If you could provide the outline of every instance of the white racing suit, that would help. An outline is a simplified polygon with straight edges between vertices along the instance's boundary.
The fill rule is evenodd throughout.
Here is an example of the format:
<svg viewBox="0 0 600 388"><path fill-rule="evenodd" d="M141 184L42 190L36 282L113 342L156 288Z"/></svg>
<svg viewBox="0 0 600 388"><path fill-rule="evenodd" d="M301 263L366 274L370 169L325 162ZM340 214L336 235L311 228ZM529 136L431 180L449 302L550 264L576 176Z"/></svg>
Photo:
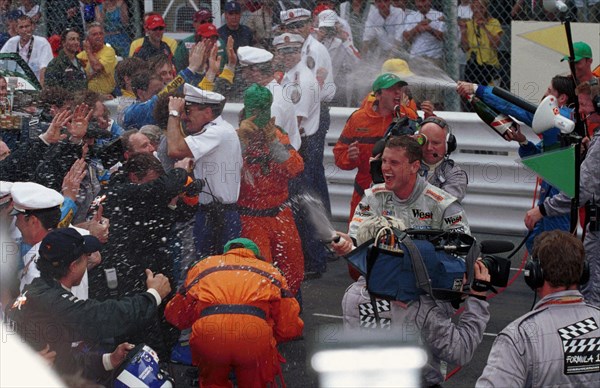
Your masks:
<svg viewBox="0 0 600 388"><path fill-rule="evenodd" d="M580 189L579 202L582 207L588 201L595 199L597 206L600 206L600 175L598 172L600 168L600 126L594 134L589 146L587 154L580 167ZM587 227L584 244L586 259L589 264L590 272L590 279L588 283L582 286L582 292L587 302L600 307L600 231L592 231ZM554 216L567 213L570 211L571 198L567 196L564 191L544 201L544 206L547 216Z"/></svg>
<svg viewBox="0 0 600 388"><path fill-rule="evenodd" d="M450 230L462 233L470 234L470 230L464 210L455 197L440 189L428 183L422 177L418 177L414 188L408 199L404 200L399 199L393 192L386 189L384 184L378 184L366 190L364 196L355 210L352 220L349 226L349 234L352 238L356 238L356 234L361 223L368 217L381 215L394 217L402 220L407 228L422 229L435 229Z"/></svg>
<svg viewBox="0 0 600 388"><path fill-rule="evenodd" d="M600 349L598 345L600 341L600 309L583 302L581 292L574 290L557 292L546 296L539 301L533 310L510 324L499 334L494 343L482 375L476 383L476 387L596 387L600 386Z"/></svg>
<svg viewBox="0 0 600 388"><path fill-rule="evenodd" d="M417 341L427 347L431 355L423 371L423 385L427 386L439 384L445 380L440 368L441 361L462 365L470 361L477 347L482 341L484 330L489 319L488 302L471 297L466 298L464 311L456 324L452 322L451 318L455 311L449 302L439 301L425 295L407 305L398 301L376 300L380 320L377 324L373 308L364 277L360 277L358 281L354 283L346 290L342 303L345 330L351 330L380 328L386 330L398 330L402 340Z"/></svg>

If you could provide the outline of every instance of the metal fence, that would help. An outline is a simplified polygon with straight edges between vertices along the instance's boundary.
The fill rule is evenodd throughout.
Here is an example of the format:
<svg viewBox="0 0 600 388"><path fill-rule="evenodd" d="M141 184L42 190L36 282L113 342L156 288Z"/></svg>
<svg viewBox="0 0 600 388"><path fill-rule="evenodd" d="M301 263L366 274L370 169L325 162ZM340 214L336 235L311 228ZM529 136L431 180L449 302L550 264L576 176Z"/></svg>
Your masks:
<svg viewBox="0 0 600 388"><path fill-rule="evenodd" d="M518 160L517 146L514 142L508 143L490 130L474 113L444 112L439 115L449 123L458 141L458 148L452 155L453 160L467 172L469 179L467 194L463 202L473 232L512 234L525 234L524 213L532 207L536 180L536 175L525 169ZM335 166L332 148L337 141L347 119L354 110L350 108L331 108L331 127L327 135L324 163L331 202L333 219L338 222L347 222L350 212L349 205L353 190L353 182L356 171L344 171ZM232 123L236 123L239 111L243 108L241 104L228 103L225 107L224 118ZM538 141L531 131L524 131L531 133L530 140Z"/></svg>

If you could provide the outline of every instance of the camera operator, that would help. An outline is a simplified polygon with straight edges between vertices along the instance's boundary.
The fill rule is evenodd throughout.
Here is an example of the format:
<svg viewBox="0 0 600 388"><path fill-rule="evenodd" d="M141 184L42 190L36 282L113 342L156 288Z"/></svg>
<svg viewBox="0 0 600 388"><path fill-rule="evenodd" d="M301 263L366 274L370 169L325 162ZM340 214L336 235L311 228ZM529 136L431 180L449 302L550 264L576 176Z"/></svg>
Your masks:
<svg viewBox="0 0 600 388"><path fill-rule="evenodd" d="M590 281L582 288L582 292L587 302L600 307L600 226L598 222L598 207L595 202L600 200L600 177L597 172L600 165L600 126L596 128L585 158L580 167L580 187L579 200L580 204L588 206L587 213L590 221L586 230L584 244L586 255L590 268ZM531 231L539 220L546 216L554 216L568 213L570 209L571 199L563 192L545 200L545 201L527 212L525 218L525 224ZM595 78L590 81L581 83L576 89L580 106L580 113L585 116L588 124L599 121L600 115L600 86Z"/></svg>
<svg viewBox="0 0 600 388"><path fill-rule="evenodd" d="M452 323L451 318L456 311L451 302L436 299L429 295L423 295L408 303L371 298L367 290L365 277L361 277L347 289L342 302L345 330L352 330L382 328L389 329L392 333L400 329L403 339L420 340L429 349L431 356L423 371L423 386L432 386L440 384L445 380L439 366L442 361L462 365L470 361L477 347L482 342L484 330L490 317L485 298L487 291L470 291L479 298L466 296L465 310L460 316L457 323ZM357 241L359 245L375 237L380 229L387 226L402 230L406 229L401 220L380 216L376 216L362 223L357 232ZM474 278L483 282L490 282L490 274L481 261L475 261ZM373 300L376 305L378 316L374 314ZM467 280L465 275L463 286Z"/></svg>
<svg viewBox="0 0 600 388"><path fill-rule="evenodd" d="M502 387L583 386L596 386L600 383L599 362L597 344L600 339L600 309L584 302L583 296L578 290L579 285L586 279L583 244L575 236L563 231L551 231L542 233L535 239L531 262L527 263L525 277L526 282L541 298L532 311L508 325L497 337L492 347L487 364L476 386L481 387L493 386Z"/></svg>

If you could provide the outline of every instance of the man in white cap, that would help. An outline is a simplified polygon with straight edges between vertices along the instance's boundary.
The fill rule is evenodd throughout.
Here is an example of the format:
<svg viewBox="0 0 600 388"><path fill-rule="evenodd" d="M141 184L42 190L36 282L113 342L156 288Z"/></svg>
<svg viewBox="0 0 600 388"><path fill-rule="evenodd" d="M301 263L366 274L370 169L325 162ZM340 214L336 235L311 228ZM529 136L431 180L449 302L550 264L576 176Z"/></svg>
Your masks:
<svg viewBox="0 0 600 388"><path fill-rule="evenodd" d="M20 291L40 275L36 263L39 257L38 252L42 239L52 230L57 228L61 217L60 207L64 199L62 195L56 191L36 183L30 182L17 182L11 186L11 194L13 201L13 209L10 214L16 217L16 226L21 233L23 242L33 246L23 257L23 269L19 272ZM88 280L86 272L80 285L73 288L73 293L81 299L87 299L88 293ZM95 256L94 261L98 261L99 256Z"/></svg>
<svg viewBox="0 0 600 388"><path fill-rule="evenodd" d="M305 168L300 176L290 181L290 197L303 193L310 189L316 191L327 208L329 204L329 198L324 175L323 154L324 134L319 133L319 122L321 105L319 101L319 86L315 77L302 59L301 50L304 40L302 36L296 34L284 33L274 38L273 45L276 51L277 58L283 66L285 73L281 82L286 95L294 104L302 142L299 152L303 159ZM296 209L294 215L299 233L303 243L303 249L305 257L305 271L313 273L315 277L326 270L326 254L323 245L313 237L311 228L307 222ZM324 190L319 189L320 177L323 181Z"/></svg>
<svg viewBox="0 0 600 388"><path fill-rule="evenodd" d="M167 129L168 157L179 159L192 156L195 161L194 174L196 178L205 179L207 185L199 196L200 205L196 218L194 233L197 255L202 256L222 253L222 248L228 240L241 236L241 223L236 204L239 194L241 178L242 157L240 142L234 127L220 116L226 101L225 97L219 94L203 90L185 83L184 88L185 98L170 97ZM182 123L189 137L184 136Z"/></svg>
<svg viewBox="0 0 600 388"><path fill-rule="evenodd" d="M273 97L273 101L271 107L271 116L275 118L275 124L284 130L288 135L291 144L296 150L300 149L301 141L295 109L295 105L285 93L284 85L279 84L275 79L273 75L273 68L272 64L273 54L266 50L249 46L241 46L237 51L239 65L241 70L242 76L248 83L256 83L269 89Z"/></svg>
<svg viewBox="0 0 600 388"><path fill-rule="evenodd" d="M326 210L330 213L330 203L326 180L324 172L323 159L325 138L330 125L329 104L335 95L336 87L333 77L333 70L329 53L325 47L310 34L311 28L311 12L303 8L297 8L284 11L280 15L284 30L288 33L300 35L304 40L302 48L302 61L311 71L316 78L319 86L315 91L313 99L317 97L321 104L317 128L313 133L313 128L305 128L308 134L314 135L307 141L303 141L304 150L300 151L305 161L305 169L303 175L306 185L314 189L322 201Z"/></svg>

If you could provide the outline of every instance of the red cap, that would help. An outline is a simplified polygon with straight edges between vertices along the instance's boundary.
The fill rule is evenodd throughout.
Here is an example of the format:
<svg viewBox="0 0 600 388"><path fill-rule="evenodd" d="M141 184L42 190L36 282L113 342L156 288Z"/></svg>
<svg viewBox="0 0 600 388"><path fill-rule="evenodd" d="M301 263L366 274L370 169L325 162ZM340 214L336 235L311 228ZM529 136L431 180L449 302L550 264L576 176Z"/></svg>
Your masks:
<svg viewBox="0 0 600 388"><path fill-rule="evenodd" d="M313 11L313 15L317 16L318 15L323 11L325 10L329 10L332 9L328 6L323 4L316 6L315 9Z"/></svg>
<svg viewBox="0 0 600 388"><path fill-rule="evenodd" d="M207 9L203 8L201 8L194 14L193 18L193 22L197 23L200 22L209 21L207 22L212 22L213 17L211 11Z"/></svg>
<svg viewBox="0 0 600 388"><path fill-rule="evenodd" d="M217 36L219 35L217 29L215 25L211 23L206 23L198 26L196 30L196 34L204 38L209 38L213 36Z"/></svg>
<svg viewBox="0 0 600 388"><path fill-rule="evenodd" d="M147 29L152 30L158 27L166 27L166 25L164 19L159 15L154 14L147 17L144 27Z"/></svg>

